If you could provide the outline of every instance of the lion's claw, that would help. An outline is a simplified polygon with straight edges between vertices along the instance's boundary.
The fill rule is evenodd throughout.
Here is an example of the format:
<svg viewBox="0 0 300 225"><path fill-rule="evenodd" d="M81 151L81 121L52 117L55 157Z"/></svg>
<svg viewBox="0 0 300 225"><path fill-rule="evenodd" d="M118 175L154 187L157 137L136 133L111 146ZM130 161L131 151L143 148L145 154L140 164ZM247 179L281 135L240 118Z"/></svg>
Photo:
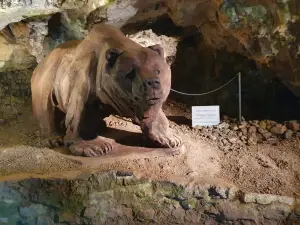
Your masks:
<svg viewBox="0 0 300 225"><path fill-rule="evenodd" d="M168 135L161 134L157 135L151 135L150 138L151 139L155 142L162 147L173 148L179 147L182 143L182 142L181 138L176 135L172 134Z"/></svg>
<svg viewBox="0 0 300 225"><path fill-rule="evenodd" d="M44 145L49 148L56 148L60 147L64 145L63 141L63 137L61 136L54 136L56 137L52 137L43 141Z"/></svg>
<svg viewBox="0 0 300 225"><path fill-rule="evenodd" d="M90 141L81 141L74 144L69 147L71 151L74 155L80 156L84 156L91 157L105 155L113 151L114 147L113 143L107 142L109 141L99 140L94 140Z"/></svg>

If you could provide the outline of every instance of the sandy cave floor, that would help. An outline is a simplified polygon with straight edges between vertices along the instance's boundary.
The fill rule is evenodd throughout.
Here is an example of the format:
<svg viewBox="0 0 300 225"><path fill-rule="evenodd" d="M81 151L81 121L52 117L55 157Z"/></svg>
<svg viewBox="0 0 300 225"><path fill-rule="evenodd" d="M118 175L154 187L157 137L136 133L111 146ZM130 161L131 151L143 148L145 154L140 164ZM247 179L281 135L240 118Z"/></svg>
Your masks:
<svg viewBox="0 0 300 225"><path fill-rule="evenodd" d="M188 126L190 117L190 110L183 105L170 101L164 105L164 110L170 119L171 126L175 133L185 140L184 151L179 155L163 157L145 157L133 159L122 159L117 162L102 163L105 159L98 163L96 159L85 158L84 163L70 158L70 153L65 149L55 149L41 148L38 130L35 120L32 116L30 107L25 108L17 123L0 125L0 180L37 175L54 174L68 176L67 172L74 173L89 170L108 170L112 169L129 170L151 179L170 180L174 177L185 179L219 180L233 184L246 191L294 196L298 196L300 191L300 140L283 141L277 146L262 144L251 146L245 149L237 149L226 154L220 150L215 142L200 136L196 129L192 129ZM105 136L112 137L120 143L134 145L140 141L140 129L129 121L111 116L106 119L108 127Z"/></svg>

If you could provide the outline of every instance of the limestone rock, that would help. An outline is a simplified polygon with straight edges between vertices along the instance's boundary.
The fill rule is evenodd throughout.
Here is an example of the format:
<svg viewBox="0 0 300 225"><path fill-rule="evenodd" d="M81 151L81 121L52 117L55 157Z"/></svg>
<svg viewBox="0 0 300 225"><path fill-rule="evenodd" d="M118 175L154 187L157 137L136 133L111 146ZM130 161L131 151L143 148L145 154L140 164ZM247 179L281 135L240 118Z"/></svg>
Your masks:
<svg viewBox="0 0 300 225"><path fill-rule="evenodd" d="M268 132L264 133L262 135L266 140L270 138L272 135L272 133Z"/></svg>
<svg viewBox="0 0 300 225"><path fill-rule="evenodd" d="M255 134L251 134L253 135L249 135L247 139L247 144L249 145L253 145L257 144L257 139Z"/></svg>
<svg viewBox="0 0 300 225"><path fill-rule="evenodd" d="M40 204L33 204L29 206L22 207L19 209L20 213L20 216L30 223L32 223L35 219L38 216L42 216L49 215L49 213L48 209L44 206Z"/></svg>
<svg viewBox="0 0 300 225"><path fill-rule="evenodd" d="M280 220L285 220L283 219L287 218L291 211L291 207L288 206L288 205L280 203L276 203L278 204L274 204L269 207L264 209L264 217L271 220L275 220L279 221Z"/></svg>
<svg viewBox="0 0 300 225"><path fill-rule="evenodd" d="M23 22L11 24L11 25L0 32L0 72L4 72L18 70L26 69L32 67L44 57L44 41L45 37L48 33L48 26L47 22L43 21L37 22L31 22L23 23Z"/></svg>
<svg viewBox="0 0 300 225"><path fill-rule="evenodd" d="M230 129L236 131L239 129L237 125L235 124L230 124Z"/></svg>
<svg viewBox="0 0 300 225"><path fill-rule="evenodd" d="M286 204L290 206L292 206L293 205L295 201L294 198L285 196L274 195L270 194L249 193L244 193L240 196L242 196L242 201L244 201L246 203L256 203L266 205L264 204L269 204L273 202L278 202Z"/></svg>
<svg viewBox="0 0 300 225"><path fill-rule="evenodd" d="M279 124L277 124L271 128L270 131L271 132L274 134L279 135L283 134L287 129L286 126Z"/></svg>
<svg viewBox="0 0 300 225"><path fill-rule="evenodd" d="M266 129L260 128L256 131L258 131L258 133L263 134L268 132Z"/></svg>
<svg viewBox="0 0 300 225"><path fill-rule="evenodd" d="M228 129L230 125L228 123L224 122L223 122L219 124L218 127L220 129Z"/></svg>
<svg viewBox="0 0 300 225"><path fill-rule="evenodd" d="M287 124L287 128L293 131L293 132L297 132L300 128L299 123L296 121L288 121Z"/></svg>
<svg viewBox="0 0 300 225"><path fill-rule="evenodd" d="M245 135L247 134L247 128L246 127L242 127L241 130L244 136Z"/></svg>
<svg viewBox="0 0 300 225"><path fill-rule="evenodd" d="M256 133L257 129L256 130L256 126L250 126L248 129L248 133L252 134L255 133Z"/></svg>
<svg viewBox="0 0 300 225"><path fill-rule="evenodd" d="M267 141L269 144L276 145L278 142L279 141L278 138L274 137L270 137L272 138L268 138Z"/></svg>
<svg viewBox="0 0 300 225"><path fill-rule="evenodd" d="M44 15L50 15L57 12L59 12L63 9L58 8L54 6L55 2L59 2L58 1L52 0L51 1L45 0L34 0L30 1L28 0L12 1L4 0L1 5L0 12L0 30L4 28L9 24L21 21L25 18Z"/></svg>
<svg viewBox="0 0 300 225"><path fill-rule="evenodd" d="M169 37L164 35L157 36L152 30L143 30L145 31L141 31L134 34L127 35L127 37L145 47L147 47L151 45L154 45L158 43L164 48L165 58L171 57L175 57L176 53L177 43L178 45L178 39L173 37Z"/></svg>
<svg viewBox="0 0 300 225"><path fill-rule="evenodd" d="M49 225L60 224L122 224L192 224L225 224L229 221L233 224L240 224L241 220L245 224L269 224L270 220L274 220L278 223L283 224L292 222L299 223L299 208L298 201L291 197L250 193L245 193L234 186L197 182L190 182L179 184L164 181L146 181L131 174L116 171L92 174L84 172L73 179L27 179L20 181L9 181L0 183L0 194L1 212L0 223ZM124 178L136 181L126 184L120 182ZM79 187L88 190L83 192L74 192Z"/></svg>
<svg viewBox="0 0 300 225"><path fill-rule="evenodd" d="M35 59L29 52L29 51L26 46L21 43L16 42L14 37L10 34L8 34L8 30L6 29L1 31L0 32L0 72L4 72L14 70L20 70L29 68L33 66L35 61Z"/></svg>
<svg viewBox="0 0 300 225"><path fill-rule="evenodd" d="M292 137L293 133L293 131L292 130L288 130L284 132L284 138L286 139L290 139Z"/></svg>
<svg viewBox="0 0 300 225"><path fill-rule="evenodd" d="M31 22L28 24L29 30L28 40L29 44L29 50L31 54L31 55L35 57L38 64L42 59L43 59L46 54L44 56L44 42L43 44L46 35L48 34L48 23L46 22Z"/></svg>
<svg viewBox="0 0 300 225"><path fill-rule="evenodd" d="M260 127L264 130L266 130L266 128L267 126L265 121L260 121L259 123Z"/></svg>
<svg viewBox="0 0 300 225"><path fill-rule="evenodd" d="M219 203L218 206L223 213L225 217L229 219L230 220L250 220L254 221L258 220L259 214L258 210L250 205L245 205L242 207L238 206L237 202L229 204L228 202L221 202L223 203Z"/></svg>

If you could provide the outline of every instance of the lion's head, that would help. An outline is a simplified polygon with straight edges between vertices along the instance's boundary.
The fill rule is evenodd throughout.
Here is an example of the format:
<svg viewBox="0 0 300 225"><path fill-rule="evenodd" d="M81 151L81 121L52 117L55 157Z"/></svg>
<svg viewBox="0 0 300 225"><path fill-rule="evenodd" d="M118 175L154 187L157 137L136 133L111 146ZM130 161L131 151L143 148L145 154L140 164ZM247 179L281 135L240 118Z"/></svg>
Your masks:
<svg viewBox="0 0 300 225"><path fill-rule="evenodd" d="M106 67L107 74L113 78L123 96L129 99L132 106L140 107L144 109L156 105L162 105L169 95L171 83L171 71L169 66L164 58L164 50L159 44L147 47L142 47L138 49L134 49L124 50L116 48L111 48L106 51L106 58L107 62Z"/></svg>

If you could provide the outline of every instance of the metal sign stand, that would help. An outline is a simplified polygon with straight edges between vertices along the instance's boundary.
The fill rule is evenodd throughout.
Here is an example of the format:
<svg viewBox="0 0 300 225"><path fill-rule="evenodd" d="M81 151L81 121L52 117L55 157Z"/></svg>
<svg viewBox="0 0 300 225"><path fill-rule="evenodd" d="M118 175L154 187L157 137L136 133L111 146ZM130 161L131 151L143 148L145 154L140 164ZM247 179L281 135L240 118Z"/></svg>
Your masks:
<svg viewBox="0 0 300 225"><path fill-rule="evenodd" d="M238 85L239 99L239 122L243 121L242 120L241 104L241 74L239 71L238 76Z"/></svg>
<svg viewBox="0 0 300 225"><path fill-rule="evenodd" d="M201 96L209 94L217 91L221 89L226 86L238 76L238 86L239 104L239 122L243 121L242 120L242 108L241 101L242 103L241 96L241 72L240 72L232 78L226 83L220 87L210 91L203 93L187 93L178 91L171 88L171 92L172 91L179 94L183 95L192 96Z"/></svg>

